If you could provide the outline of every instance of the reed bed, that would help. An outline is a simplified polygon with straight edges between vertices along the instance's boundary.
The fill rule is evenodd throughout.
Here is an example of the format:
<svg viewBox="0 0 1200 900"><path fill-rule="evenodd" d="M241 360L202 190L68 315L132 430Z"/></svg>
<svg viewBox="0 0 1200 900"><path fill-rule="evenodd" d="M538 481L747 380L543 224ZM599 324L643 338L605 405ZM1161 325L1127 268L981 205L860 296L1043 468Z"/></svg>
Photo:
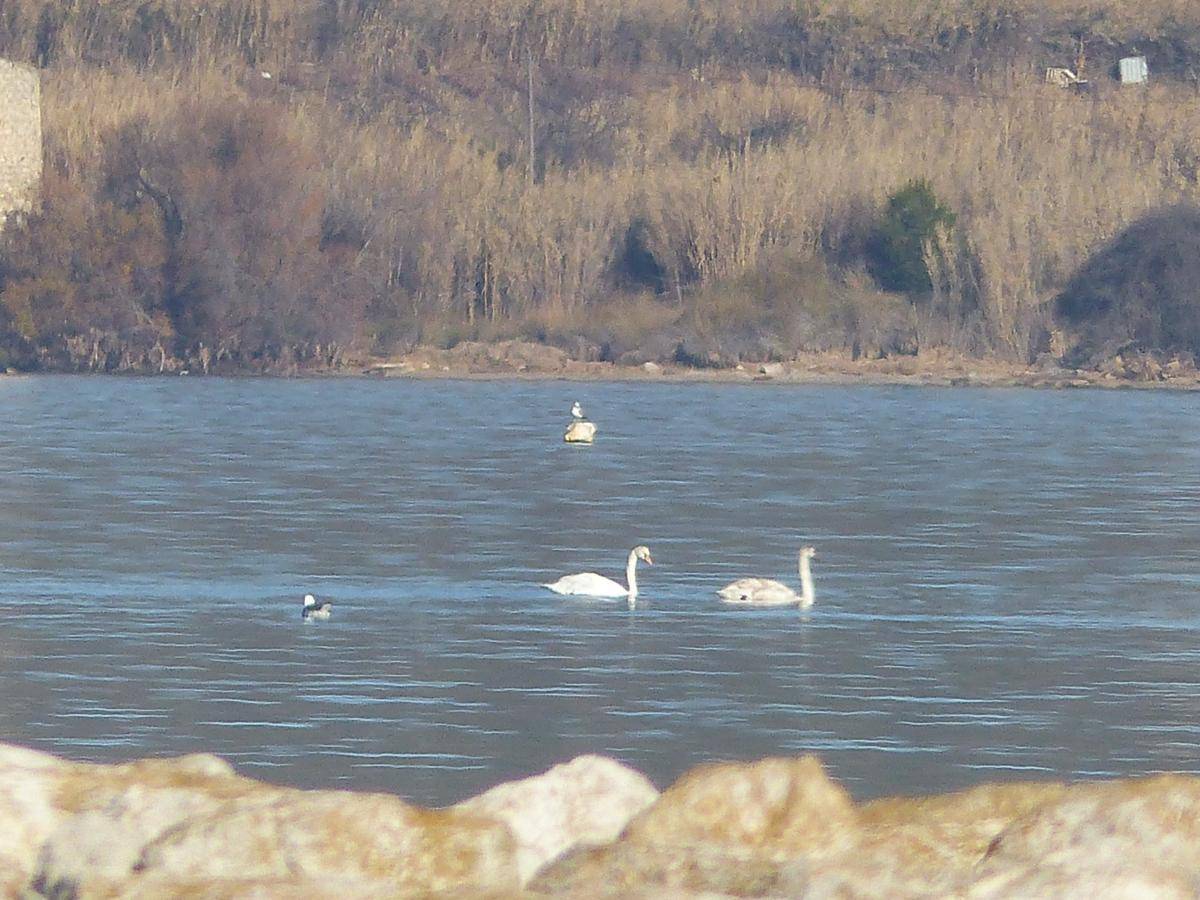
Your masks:
<svg viewBox="0 0 1200 900"><path fill-rule="evenodd" d="M186 295L150 297L115 278L112 293L157 325L148 347L119 357L130 368L194 357L201 345L233 361L327 359L330 351L389 352L417 341L512 333L559 341L578 334L628 350L660 333L720 336L722 328L774 330L773 352L873 344L900 318L921 324L919 342L1025 359L1037 353L1052 326L1052 298L1090 255L1146 210L1196 198L1200 156L1200 109L1186 80L1076 95L1039 84L1032 60L1016 64L1002 37L1025 29L1063 41L1085 22L1091 39L1106 46L1132 36L1165 41L1200 27L1200 10L1177 0L1123 6L1099 0L929 0L903 6L882 0L687 2L683 0L494 0L480 4L250 1L42 3L16 1L0 16L0 52L43 64L48 167L80 209L58 231L113 226L109 206L137 212L135 230L154 227L144 194L136 202L114 195L113 141L134 125L144 148L174 147L150 168L179 194L187 235L207 234L210 242L164 249L143 235L131 260L110 253L102 265L130 270L167 259L200 277L214 268L192 265L236 219L246 258L309 254L305 264L280 267L272 290L302 294L310 312L249 337L203 317L178 315ZM205 108L268 121L271 146L243 157L241 179L289 159L319 210L303 228L249 228L249 212L199 202L203 188L178 172L228 176L187 157L189 126ZM913 310L877 289L865 273L863 243L888 196L913 179L926 179L957 220L929 249L936 296ZM4 302L23 342L47 344L88 331L88 365L97 365L97 342L120 345L122 325L37 323L28 299L66 277L30 266L38 224L31 239L8 248ZM906 63L883 77L852 77L864 48L904 47ZM310 216L283 187L257 196L263 221ZM264 293L268 272L220 282ZM747 289L760 274L772 287L769 301ZM330 289L306 294L299 282L316 274ZM959 45L979 51L975 63L963 62ZM968 70L968 81L946 81L945 73ZM258 298L258 318L278 308ZM528 111L530 83L534 102L532 145Z"/></svg>

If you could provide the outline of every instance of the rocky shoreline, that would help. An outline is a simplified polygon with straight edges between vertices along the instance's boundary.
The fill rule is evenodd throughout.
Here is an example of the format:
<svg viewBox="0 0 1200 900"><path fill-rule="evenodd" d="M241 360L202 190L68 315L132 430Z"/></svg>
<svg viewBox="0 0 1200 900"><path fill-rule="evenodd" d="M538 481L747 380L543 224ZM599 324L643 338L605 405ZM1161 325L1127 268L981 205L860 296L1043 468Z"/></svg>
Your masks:
<svg viewBox="0 0 1200 900"><path fill-rule="evenodd" d="M1200 889L1200 778L1181 775L1077 783L1041 782L986 784L956 793L855 803L812 756L704 765L691 770L661 793L639 772L606 757L584 756L527 779L506 783L447 809L422 809L391 795L279 788L238 775L224 760L205 754L111 765L76 763L14 745L0 745L0 809L5 826L0 844L0 895L24 898L353 898L724 897L862 898L1195 897Z"/></svg>
<svg viewBox="0 0 1200 900"><path fill-rule="evenodd" d="M9 368L0 373L11 377L35 374L114 374L133 376L213 375L239 377L354 376L397 377L416 379L623 381L678 383L745 383L1002 387L1200 390L1200 368L1192 354L1166 354L1158 352L1105 352L1074 366L1047 354L1031 365L996 358L974 357L937 350L911 355L855 359L845 352L803 353L786 360L737 363L715 357L707 361L622 358L614 362L596 359L596 352L573 355L556 346L517 340L492 342L462 342L451 348L419 347L399 356L339 359L336 364L265 364L259 368L240 367L225 361L204 371L177 367L74 371L53 369L26 371Z"/></svg>
<svg viewBox="0 0 1200 900"><path fill-rule="evenodd" d="M1200 371L1192 357L1116 353L1083 368L1068 367L1048 356L1033 365L935 352L918 355L855 360L843 353L801 354L793 360L703 367L654 361L617 363L576 359L557 347L519 341L489 343L464 342L450 349L420 348L400 357L363 363L358 369L364 374L388 377L486 379L490 378L682 382L816 384L846 384L1001 387L1070 388L1100 388L1200 390Z"/></svg>

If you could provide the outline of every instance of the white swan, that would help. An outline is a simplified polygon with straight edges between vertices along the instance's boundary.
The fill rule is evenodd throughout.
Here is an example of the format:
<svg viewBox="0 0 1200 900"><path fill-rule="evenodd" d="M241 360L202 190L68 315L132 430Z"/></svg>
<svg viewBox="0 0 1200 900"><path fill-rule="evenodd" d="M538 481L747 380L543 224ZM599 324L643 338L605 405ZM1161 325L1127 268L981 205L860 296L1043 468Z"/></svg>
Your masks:
<svg viewBox="0 0 1200 900"><path fill-rule="evenodd" d="M814 601L813 579L810 570L809 562L816 554L815 548L806 545L799 550L799 573L801 584L801 592L798 596L791 588L775 580L758 578L743 578L730 583L718 591L719 597L727 603L751 606L774 606L796 604L802 608L810 607Z"/></svg>
<svg viewBox="0 0 1200 900"><path fill-rule="evenodd" d="M332 607L332 603L328 601L318 602L312 594L306 594L303 599L302 614L303 621L320 620L326 620L331 617Z"/></svg>
<svg viewBox="0 0 1200 900"><path fill-rule="evenodd" d="M557 593L567 595L580 595L609 598L628 598L631 602L636 599L638 592L636 577L636 566L639 559L653 566L649 549L643 545L639 545L631 550L628 557L626 571L628 588L613 580L595 573L589 572L565 576L552 583L542 585Z"/></svg>

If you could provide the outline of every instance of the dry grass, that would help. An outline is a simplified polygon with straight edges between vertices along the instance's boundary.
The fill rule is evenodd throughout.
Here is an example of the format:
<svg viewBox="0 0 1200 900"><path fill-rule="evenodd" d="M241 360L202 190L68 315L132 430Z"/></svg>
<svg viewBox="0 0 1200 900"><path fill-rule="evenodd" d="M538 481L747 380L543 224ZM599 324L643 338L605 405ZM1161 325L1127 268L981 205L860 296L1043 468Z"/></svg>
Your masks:
<svg viewBox="0 0 1200 900"><path fill-rule="evenodd" d="M209 104L264 96L286 106L291 134L314 152L329 201L370 237L360 256L378 310L449 340L470 334L620 332L620 342L688 320L700 331L731 322L784 322L772 309L739 310L757 299L744 287L783 258L830 261L801 270L826 273L796 282L800 308L842 304L848 344L876 294L854 274L866 226L890 193L913 178L926 178L959 220L940 257L938 316L921 326L927 344L970 344L976 351L1022 357L1034 352L1049 322L1049 301L1089 254L1144 210L1197 196L1200 118L1191 89L1177 84L1079 98L1006 73L953 97L910 86L892 93L814 84L805 66L781 67L778 44L798 20L837 37L839 50L879 42L929 48L948 32L1034 23L1041 29L1068 29L1084 21L1094 36L1155 38L1200 27L1200 5L1174 0L1129 5L1097 0L921 0L815 0L801 8L789 0L622 0L491 0L480 4L235 1L213 2L60 4L50 26L40 26L41 3L17 1L8 10L0 47L28 59L51 47L44 84L51 163L68 179L99 184L102 138L133 119L154 128L191 98ZM614 292L628 229L640 221L668 288L665 298L641 302ZM527 179L523 57L530 47L538 59L538 178ZM795 348L824 349L830 339L785 326ZM975 317L968 336L958 327L968 308Z"/></svg>
<svg viewBox="0 0 1200 900"><path fill-rule="evenodd" d="M923 54L954 54L959 47L985 49L1019 32L1058 41L1080 32L1098 41L1185 41L1200 24L1200 9L1190 0L1151 0L1136 4L1104 0L855 0L537 0L482 0L472 3L420 0L363 3L346 0L109 0L88 3L9 0L0 27L0 48L11 57L67 64L124 61L150 67L232 60L279 71L309 60L349 62L359 75L391 70L410 59L422 67L452 67L468 59L493 63L520 63L531 49L539 59L566 66L659 65L684 68L797 65L809 69L813 61L800 58L862 55L856 64L868 64L871 47L887 46Z"/></svg>

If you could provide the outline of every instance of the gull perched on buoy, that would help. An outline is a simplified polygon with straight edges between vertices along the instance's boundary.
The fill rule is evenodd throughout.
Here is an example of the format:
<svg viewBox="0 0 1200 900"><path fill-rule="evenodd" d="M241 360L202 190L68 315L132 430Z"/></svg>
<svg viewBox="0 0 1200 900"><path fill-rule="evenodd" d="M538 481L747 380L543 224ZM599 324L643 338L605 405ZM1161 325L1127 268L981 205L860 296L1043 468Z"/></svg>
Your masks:
<svg viewBox="0 0 1200 900"><path fill-rule="evenodd" d="M303 599L302 618L305 621L320 620L326 620L331 617L332 607L332 603L328 601L318 602L313 594L306 594Z"/></svg>
<svg viewBox="0 0 1200 900"><path fill-rule="evenodd" d="M564 441L570 443L592 443L596 432L595 424L587 420L579 402L575 401L571 410L573 420L569 425L564 435Z"/></svg>

